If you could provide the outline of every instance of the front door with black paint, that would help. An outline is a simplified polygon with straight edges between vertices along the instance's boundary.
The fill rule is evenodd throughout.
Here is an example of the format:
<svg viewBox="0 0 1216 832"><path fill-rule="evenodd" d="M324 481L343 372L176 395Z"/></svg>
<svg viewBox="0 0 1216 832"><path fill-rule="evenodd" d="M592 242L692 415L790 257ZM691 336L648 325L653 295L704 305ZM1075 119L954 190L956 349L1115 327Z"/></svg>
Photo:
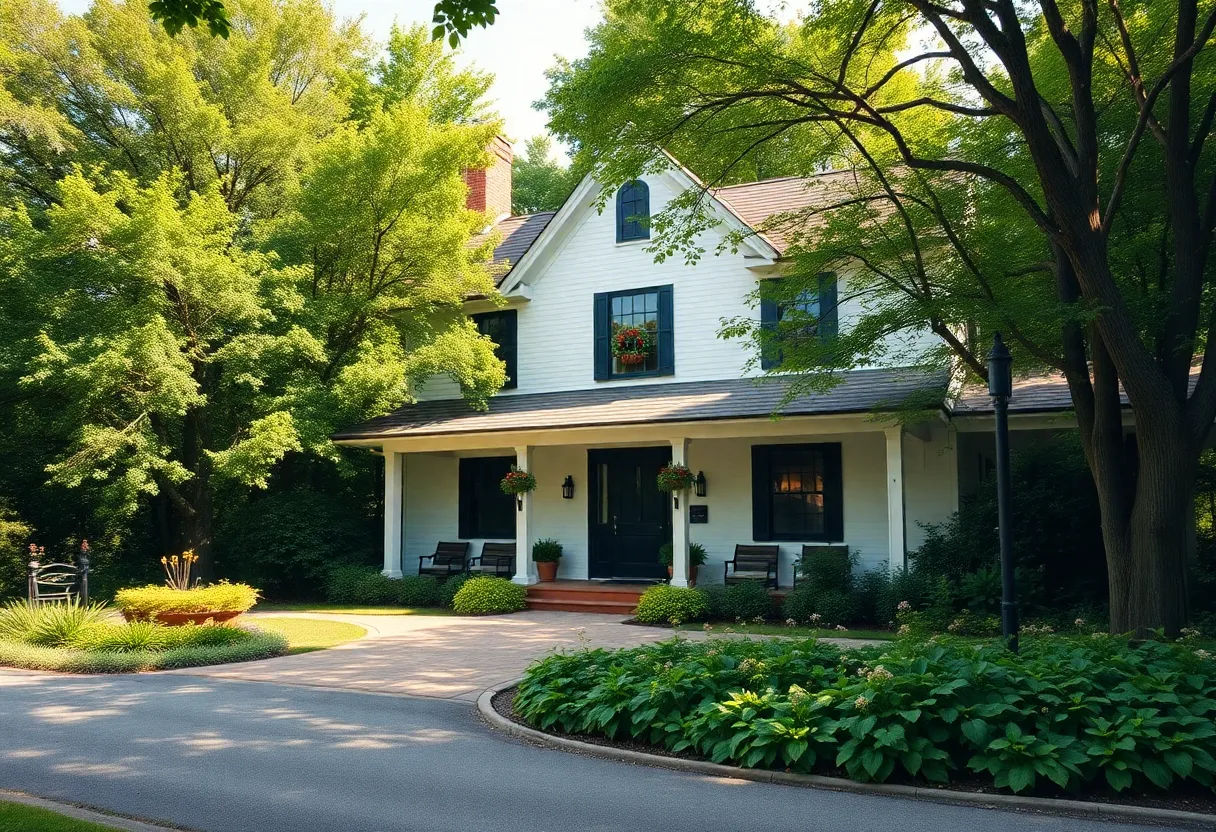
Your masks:
<svg viewBox="0 0 1216 832"><path fill-rule="evenodd" d="M659 548L672 539L672 504L670 496L658 490L656 480L659 469L671 461L670 448L593 449L589 451L590 551L589 574L590 578L661 578L666 576L666 567L659 562Z"/></svg>

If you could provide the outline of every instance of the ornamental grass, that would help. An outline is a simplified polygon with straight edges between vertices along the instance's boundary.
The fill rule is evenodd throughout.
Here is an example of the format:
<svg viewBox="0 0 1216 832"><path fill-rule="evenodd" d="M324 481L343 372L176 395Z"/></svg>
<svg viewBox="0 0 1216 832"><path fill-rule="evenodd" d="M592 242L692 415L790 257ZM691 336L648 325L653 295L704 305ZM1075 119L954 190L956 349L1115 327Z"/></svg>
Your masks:
<svg viewBox="0 0 1216 832"><path fill-rule="evenodd" d="M125 613L137 618L148 618L160 613L190 613L235 611L244 613L256 604L260 596L258 590L245 584L234 584L222 581L215 584L183 590L161 585L150 585L119 590L115 596L115 605Z"/></svg>

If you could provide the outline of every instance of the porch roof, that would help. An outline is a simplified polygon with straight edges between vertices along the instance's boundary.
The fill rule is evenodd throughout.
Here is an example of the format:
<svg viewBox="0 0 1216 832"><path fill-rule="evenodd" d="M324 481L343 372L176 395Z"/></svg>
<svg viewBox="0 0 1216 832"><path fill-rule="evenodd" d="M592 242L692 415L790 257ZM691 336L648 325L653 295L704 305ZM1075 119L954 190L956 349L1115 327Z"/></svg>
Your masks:
<svg viewBox="0 0 1216 832"><path fill-rule="evenodd" d="M332 437L336 442L450 434L702 421L745 418L766 419L778 409L785 391L785 385L754 379L734 379L716 381L617 386L549 393L495 396L490 402L488 411L474 411L461 400L426 401L408 405L386 415L335 433ZM803 396L779 409L784 416L862 413L895 406L912 393L940 389L944 400L948 377L946 372L930 373L906 369L880 369L846 372L830 391Z"/></svg>

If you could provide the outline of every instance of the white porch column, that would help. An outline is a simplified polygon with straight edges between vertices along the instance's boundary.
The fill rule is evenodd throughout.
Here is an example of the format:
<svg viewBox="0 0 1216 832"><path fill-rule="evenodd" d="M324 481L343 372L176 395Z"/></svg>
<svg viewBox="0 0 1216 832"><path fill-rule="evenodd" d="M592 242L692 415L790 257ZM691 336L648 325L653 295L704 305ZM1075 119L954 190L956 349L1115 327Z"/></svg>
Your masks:
<svg viewBox="0 0 1216 832"><path fill-rule="evenodd" d="M671 586L687 587L689 570L689 520L688 493L678 493L678 506L673 507L673 574L671 580ZM671 440L672 454L672 464L688 466L688 452L689 440L685 438L675 438Z"/></svg>
<svg viewBox="0 0 1216 832"><path fill-rule="evenodd" d="M403 484L403 455L384 449L384 561L382 574L391 578L402 578Z"/></svg>
<svg viewBox="0 0 1216 832"><path fill-rule="evenodd" d="M532 556L531 517L532 492L521 496L522 508L517 501L516 524L516 572L513 578L514 583L526 586L539 582ZM529 446L518 446L516 450L517 457L516 466L520 471L532 471L531 457L533 448Z"/></svg>
<svg viewBox="0 0 1216 832"><path fill-rule="evenodd" d="M887 500L889 544L889 566L892 570L905 568L906 563L906 554L903 467L902 440L903 430L900 426L885 429L886 449Z"/></svg>

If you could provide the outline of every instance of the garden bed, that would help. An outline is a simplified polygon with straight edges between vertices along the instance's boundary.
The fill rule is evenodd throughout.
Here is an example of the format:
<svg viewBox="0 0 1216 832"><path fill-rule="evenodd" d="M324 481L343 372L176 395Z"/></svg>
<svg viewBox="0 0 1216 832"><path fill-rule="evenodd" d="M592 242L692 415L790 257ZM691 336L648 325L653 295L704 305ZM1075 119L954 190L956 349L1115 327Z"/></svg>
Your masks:
<svg viewBox="0 0 1216 832"><path fill-rule="evenodd" d="M986 794L1009 793L1216 814L1216 794L1212 793L1216 664L1193 645L1130 644L1114 638L1064 639L1030 639L1021 658L995 644L970 641L904 642L843 652L825 643L751 640L676 641L619 651L592 650L553 656L531 666L517 691L500 693L492 704L500 714L534 729L599 745L737 766Z"/></svg>

